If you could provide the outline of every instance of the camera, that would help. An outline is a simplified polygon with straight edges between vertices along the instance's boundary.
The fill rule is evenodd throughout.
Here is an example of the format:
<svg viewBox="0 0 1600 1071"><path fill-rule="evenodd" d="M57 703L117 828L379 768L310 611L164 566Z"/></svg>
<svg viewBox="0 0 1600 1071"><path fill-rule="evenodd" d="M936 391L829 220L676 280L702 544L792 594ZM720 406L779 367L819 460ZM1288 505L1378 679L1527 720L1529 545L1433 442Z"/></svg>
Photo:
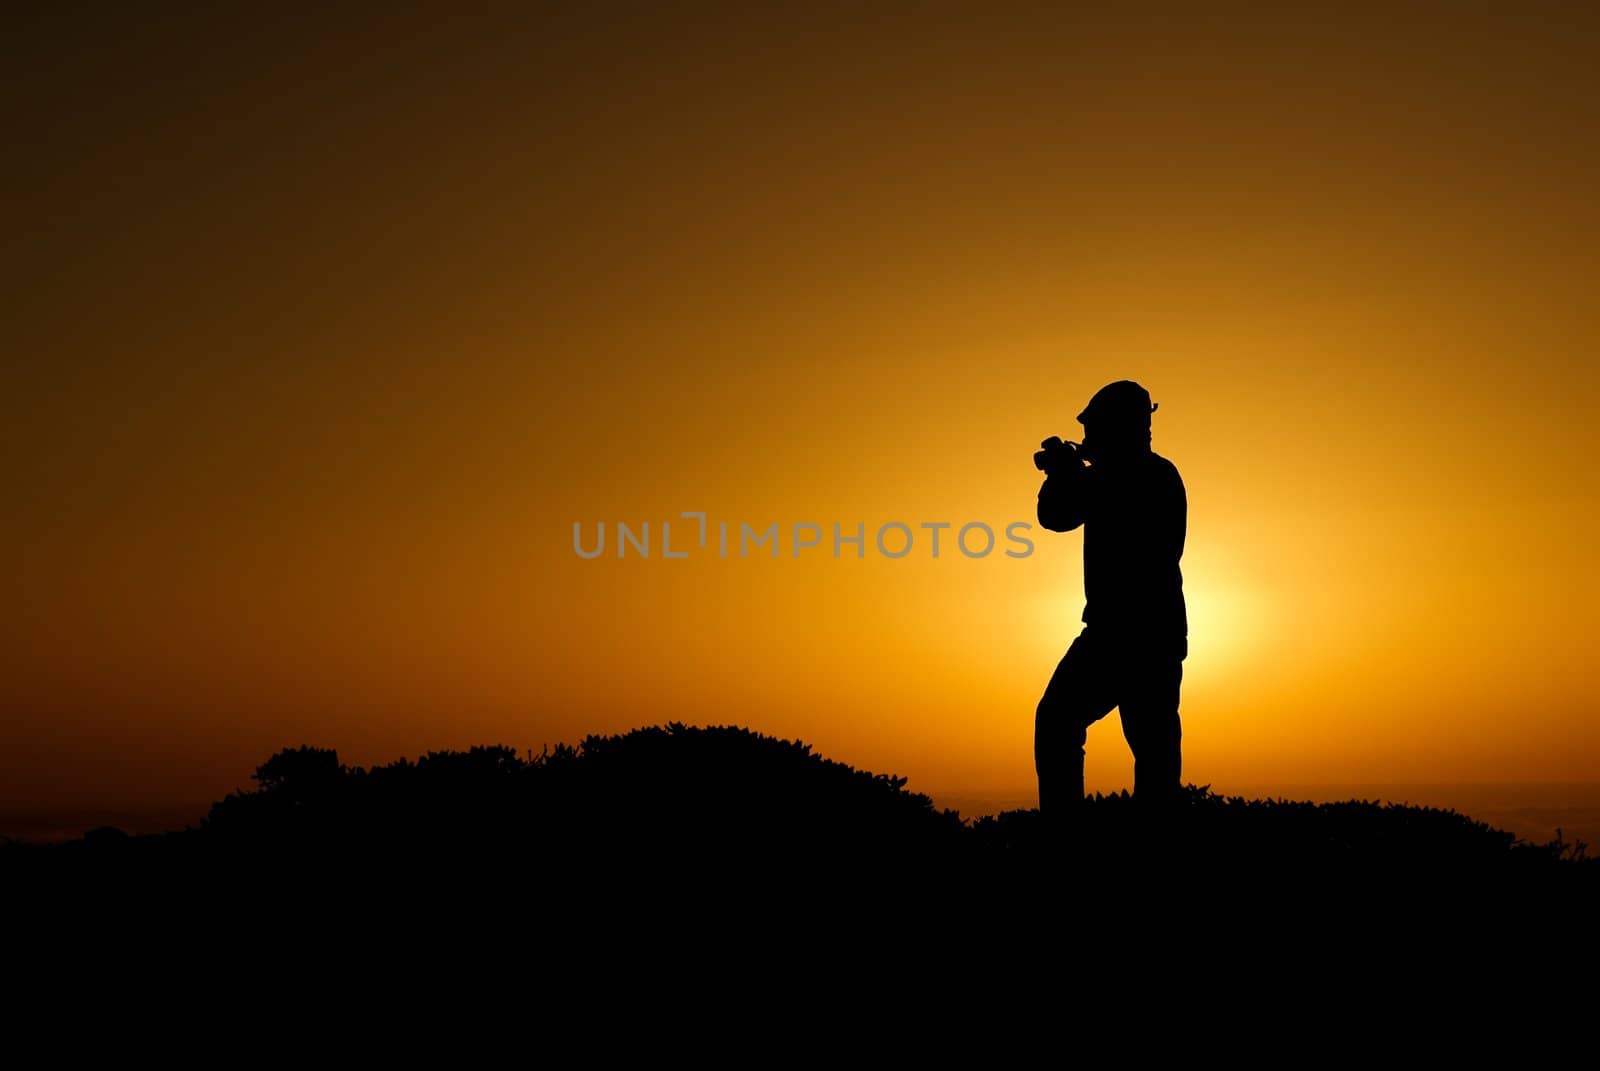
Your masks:
<svg viewBox="0 0 1600 1071"><path fill-rule="evenodd" d="M1041 449L1034 454L1035 467L1048 475L1052 471L1083 464L1079 444L1069 441L1064 441L1059 437L1053 436L1041 442Z"/></svg>

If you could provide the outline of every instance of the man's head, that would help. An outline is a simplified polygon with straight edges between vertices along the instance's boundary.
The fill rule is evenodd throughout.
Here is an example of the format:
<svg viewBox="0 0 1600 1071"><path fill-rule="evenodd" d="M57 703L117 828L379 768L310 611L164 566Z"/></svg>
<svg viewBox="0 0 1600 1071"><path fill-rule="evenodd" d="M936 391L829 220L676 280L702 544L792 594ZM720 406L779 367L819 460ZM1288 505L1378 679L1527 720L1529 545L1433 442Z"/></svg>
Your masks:
<svg viewBox="0 0 1600 1071"><path fill-rule="evenodd" d="M1084 426L1084 448L1091 461L1115 460L1149 451L1151 440L1151 415L1157 408L1144 388L1132 381L1124 380L1111 383L1099 390L1076 419Z"/></svg>

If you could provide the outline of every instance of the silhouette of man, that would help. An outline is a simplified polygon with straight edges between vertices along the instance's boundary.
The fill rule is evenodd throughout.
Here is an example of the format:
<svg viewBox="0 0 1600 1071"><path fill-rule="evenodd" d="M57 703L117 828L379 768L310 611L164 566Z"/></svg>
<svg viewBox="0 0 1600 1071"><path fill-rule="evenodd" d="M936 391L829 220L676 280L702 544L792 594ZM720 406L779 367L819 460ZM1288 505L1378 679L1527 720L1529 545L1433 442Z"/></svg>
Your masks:
<svg viewBox="0 0 1600 1071"><path fill-rule="evenodd" d="M1186 492L1176 467L1151 449L1151 415L1156 408L1145 389L1132 381L1117 381L1098 391L1077 419L1085 427L1082 446L1047 439L1034 461L1047 474L1038 496L1037 519L1046 530L1065 532L1084 527L1085 625L1057 666L1036 709L1035 754L1041 813L1058 818L1072 813L1082 801L1086 728L1119 707L1123 731L1135 758L1135 796L1148 801L1167 801L1177 794L1181 773L1179 698L1183 662L1188 652L1186 608L1179 565L1186 536Z"/></svg>

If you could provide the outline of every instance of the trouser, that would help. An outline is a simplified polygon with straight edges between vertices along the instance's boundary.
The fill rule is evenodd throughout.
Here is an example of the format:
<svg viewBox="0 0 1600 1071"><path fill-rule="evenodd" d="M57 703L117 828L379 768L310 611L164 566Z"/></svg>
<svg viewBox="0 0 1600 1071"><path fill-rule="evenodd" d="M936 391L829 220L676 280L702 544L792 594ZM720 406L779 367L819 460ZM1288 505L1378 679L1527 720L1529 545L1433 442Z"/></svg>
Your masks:
<svg viewBox="0 0 1600 1071"><path fill-rule="evenodd" d="M1070 809L1083 800L1084 747L1089 726L1119 707L1123 732L1135 759L1135 795L1147 800L1169 798L1179 789L1181 773L1181 728L1178 709L1183 654L1165 645L1101 635L1089 626L1077 636L1056 668L1036 709L1035 754L1041 813Z"/></svg>

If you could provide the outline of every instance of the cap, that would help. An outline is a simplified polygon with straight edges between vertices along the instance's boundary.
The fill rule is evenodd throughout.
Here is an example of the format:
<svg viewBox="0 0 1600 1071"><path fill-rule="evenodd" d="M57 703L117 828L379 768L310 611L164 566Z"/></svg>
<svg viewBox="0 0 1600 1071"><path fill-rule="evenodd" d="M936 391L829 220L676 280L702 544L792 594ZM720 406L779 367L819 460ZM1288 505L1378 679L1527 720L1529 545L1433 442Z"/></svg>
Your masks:
<svg viewBox="0 0 1600 1071"><path fill-rule="evenodd" d="M1159 407L1152 403L1149 393L1137 383L1129 380L1112 382L1096 392L1085 409L1077 417L1078 422L1086 424L1092 420L1098 423L1108 422L1134 424L1148 427L1152 413Z"/></svg>

